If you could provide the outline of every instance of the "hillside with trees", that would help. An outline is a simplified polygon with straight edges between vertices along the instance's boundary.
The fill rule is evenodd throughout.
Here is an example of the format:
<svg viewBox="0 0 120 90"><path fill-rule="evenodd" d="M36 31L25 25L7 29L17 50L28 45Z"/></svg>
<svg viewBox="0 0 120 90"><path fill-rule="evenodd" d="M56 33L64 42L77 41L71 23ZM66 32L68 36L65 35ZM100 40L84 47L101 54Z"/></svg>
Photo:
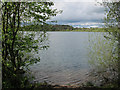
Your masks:
<svg viewBox="0 0 120 90"><path fill-rule="evenodd" d="M74 29L72 26L68 25L59 25L55 24L57 25L44 24L42 25L28 25L24 27L21 27L25 29L25 31L34 31L32 30L37 31L44 31L42 30L49 31L66 31L66 30L70 31Z"/></svg>

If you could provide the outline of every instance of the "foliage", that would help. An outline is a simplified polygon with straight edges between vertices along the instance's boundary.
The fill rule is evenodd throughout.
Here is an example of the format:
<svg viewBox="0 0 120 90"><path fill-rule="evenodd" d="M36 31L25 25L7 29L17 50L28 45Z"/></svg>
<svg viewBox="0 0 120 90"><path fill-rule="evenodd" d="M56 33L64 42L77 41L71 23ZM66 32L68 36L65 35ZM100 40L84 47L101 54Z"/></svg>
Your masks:
<svg viewBox="0 0 120 90"><path fill-rule="evenodd" d="M69 31L73 30L73 27L68 25L52 25L48 24L44 24L42 25L28 25L24 27L20 27L23 28L25 28L26 31L33 31L31 30L40 31L44 31L42 30L49 31L64 31L68 30Z"/></svg>
<svg viewBox="0 0 120 90"><path fill-rule="evenodd" d="M106 8L106 13L107 17L105 19L106 26L112 28L112 32L110 34L115 38L113 39L117 42L117 46L115 47L117 51L117 58L116 56L117 60L117 65L118 63L117 67L118 66L117 70L118 72L117 71L118 75L117 78L118 76L118 81L117 79L118 83L117 81L119 88L120 86L120 1L109 0L111 1L109 2L103 2L103 4Z"/></svg>
<svg viewBox="0 0 120 90"><path fill-rule="evenodd" d="M100 80L102 78L104 81L103 85L104 84L105 86L105 83L112 82L114 85L114 82L116 86L120 86L120 25L119 27L120 23L120 1L116 2L114 0L110 0L110 2L108 1L104 1L104 2L100 4L104 6L105 6L106 16L104 21L105 25L105 31L108 32L108 33L103 36L106 38L103 38L100 36L99 35L95 36L95 41L90 41L91 45L90 43L91 48L90 51L91 49L90 56L91 58L90 63L94 65L95 71L93 72L97 72L97 75ZM111 83L110 85L112 86Z"/></svg>
<svg viewBox="0 0 120 90"><path fill-rule="evenodd" d="M94 65L96 67L97 65L98 68L102 68L102 66L106 67L110 66L107 64L111 64L111 60L113 60L113 54L112 53L116 51L113 49L115 46L113 40L110 40L103 37L105 34L105 36L108 34L102 33L94 33L94 34L90 36L89 34L89 42L90 56L89 54L90 58L90 62L93 64L94 63L93 67Z"/></svg>
<svg viewBox="0 0 120 90"><path fill-rule="evenodd" d="M101 79L103 78L105 83L110 82L117 79L117 75L118 69L117 71L118 66L117 61L117 51L115 49L117 48L115 48L117 44L114 40L111 39L110 41L109 39L102 37L104 36L108 36L112 38L112 36L111 36L107 33L101 34L103 33L96 33L90 36L89 37L90 41L89 39L89 62L94 70L94 73L97 73L97 76L100 76L97 78ZM108 81L105 81L106 80Z"/></svg>
<svg viewBox="0 0 120 90"><path fill-rule="evenodd" d="M67 30L73 30L73 27L69 25L52 25L51 28L52 31L59 31L64 30L62 31Z"/></svg>
<svg viewBox="0 0 120 90"><path fill-rule="evenodd" d="M56 16L57 12L58 13L56 9L52 9L51 6L55 4L52 2L0 2L2 3L2 7L1 11L2 15L2 54L2 66L3 74L2 72L3 84L3 88L23 88L29 86L28 82L27 82L28 80L25 74L25 69L30 65L36 63L40 61L40 57L39 56L35 56L34 57L34 53L38 53L38 50L42 48L46 48L47 46L42 45L43 41L46 40L46 36L45 32L35 33L36 32L23 32L25 31L24 28L20 28L22 25L23 27L30 23L35 25L39 23L43 24L44 22L45 24L46 20L50 19L51 16ZM35 35L36 33L39 34L40 37L36 38ZM38 43L40 45L42 46L38 46ZM31 54L32 52L33 54Z"/></svg>
<svg viewBox="0 0 120 90"><path fill-rule="evenodd" d="M24 27L20 27L23 28L24 28L25 31L34 31L32 30L37 31L44 31L42 30L47 31L67 31L80 32L112 32L112 29L108 28L75 28L71 26L67 25L53 25L49 24L45 24L43 25L28 25Z"/></svg>

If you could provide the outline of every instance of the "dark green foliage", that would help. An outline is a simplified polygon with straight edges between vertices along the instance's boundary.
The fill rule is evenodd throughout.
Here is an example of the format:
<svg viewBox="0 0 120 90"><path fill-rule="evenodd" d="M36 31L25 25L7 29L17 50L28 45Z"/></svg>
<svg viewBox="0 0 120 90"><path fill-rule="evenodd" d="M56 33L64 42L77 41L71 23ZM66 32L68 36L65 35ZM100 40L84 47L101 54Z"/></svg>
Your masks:
<svg viewBox="0 0 120 90"><path fill-rule="evenodd" d="M50 8L50 7L55 4L52 2L1 2L2 4L1 12L2 14L2 76L3 88L22 88L31 86L28 81L28 77L25 75L25 71L29 65L36 63L40 61L40 57L39 56L35 56L34 57L34 53L38 53L38 50L44 48L49 47L44 45L38 46L37 42L38 43L42 43L46 39L46 35L45 32L39 34L40 38L39 36L38 39L35 39L35 32L29 33L23 31L25 31L24 28L20 28L21 26L25 26L24 27L29 23L33 24L35 25L39 23L42 24L44 23L45 25L46 20L48 20L51 16L55 16L58 13L55 8L54 10ZM34 31L33 29L32 31ZM33 54L31 54L32 52Z"/></svg>
<svg viewBox="0 0 120 90"><path fill-rule="evenodd" d="M41 25L28 25L24 27L20 27L23 28L24 28L25 31L34 31L32 30L37 31L70 31L74 29L72 26L66 25L52 25L48 24L45 24Z"/></svg>
<svg viewBox="0 0 120 90"><path fill-rule="evenodd" d="M62 31L66 30L70 31L73 30L73 27L68 25L51 25L51 30L49 31L59 31L64 30Z"/></svg>

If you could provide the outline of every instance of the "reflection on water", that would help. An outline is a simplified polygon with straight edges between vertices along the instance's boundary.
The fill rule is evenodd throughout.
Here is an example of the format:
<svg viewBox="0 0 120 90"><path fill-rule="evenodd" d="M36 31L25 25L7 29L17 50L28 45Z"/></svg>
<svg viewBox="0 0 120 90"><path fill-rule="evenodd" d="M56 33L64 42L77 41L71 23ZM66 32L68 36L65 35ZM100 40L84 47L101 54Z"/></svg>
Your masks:
<svg viewBox="0 0 120 90"><path fill-rule="evenodd" d="M49 44L50 47L46 50L41 51L40 49L39 54L41 58L41 61L34 65L30 67L31 69L31 70L35 76L36 79L34 80L41 82L45 81L52 84L66 85L70 84L71 85L77 85L85 81L87 77L89 69L90 69L88 62L88 44L89 34L92 34L92 32L48 32Z"/></svg>

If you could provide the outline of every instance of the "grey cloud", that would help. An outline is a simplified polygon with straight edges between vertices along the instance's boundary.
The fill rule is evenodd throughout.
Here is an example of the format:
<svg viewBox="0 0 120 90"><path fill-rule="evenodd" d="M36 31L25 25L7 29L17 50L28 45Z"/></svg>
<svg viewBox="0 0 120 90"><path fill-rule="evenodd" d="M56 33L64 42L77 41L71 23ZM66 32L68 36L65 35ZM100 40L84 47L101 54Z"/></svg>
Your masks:
<svg viewBox="0 0 120 90"><path fill-rule="evenodd" d="M101 22L105 15L104 14L104 7L96 5L94 4L96 3L87 2L89 3L85 2L55 2L55 7L53 8L57 8L59 10L63 10L63 13L56 16L57 17L52 18L52 20L56 20L61 23L74 22L74 23L77 22Z"/></svg>

